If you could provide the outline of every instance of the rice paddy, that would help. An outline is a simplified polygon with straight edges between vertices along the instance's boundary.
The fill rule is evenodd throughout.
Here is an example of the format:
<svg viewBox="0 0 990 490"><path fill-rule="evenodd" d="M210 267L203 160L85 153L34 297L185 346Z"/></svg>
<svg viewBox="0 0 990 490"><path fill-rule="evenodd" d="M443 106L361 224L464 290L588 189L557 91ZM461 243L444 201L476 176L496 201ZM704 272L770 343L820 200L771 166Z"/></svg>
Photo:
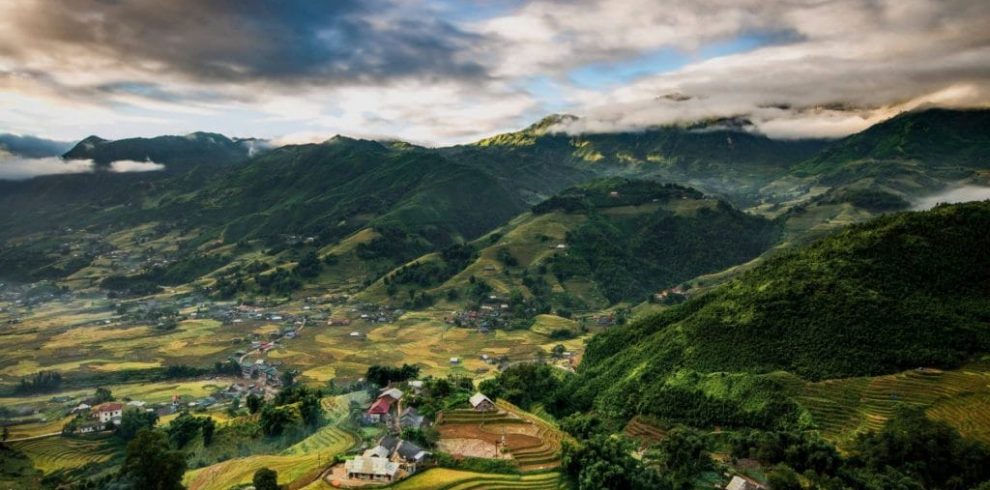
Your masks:
<svg viewBox="0 0 990 490"><path fill-rule="evenodd" d="M924 408L930 417L947 422L965 435L990 444L990 417L986 409L990 396L990 372L984 364L957 370L918 369L885 376L832 380L804 384L796 398L812 415L824 436L840 444L848 442L858 433L870 430L878 430L900 405Z"/></svg>
<svg viewBox="0 0 990 490"><path fill-rule="evenodd" d="M27 441L8 443L13 447L25 453L32 461L35 467L46 473L83 466L92 463L100 463L109 461L120 449L116 444L115 440L109 438L97 439L85 439L52 437Z"/></svg>

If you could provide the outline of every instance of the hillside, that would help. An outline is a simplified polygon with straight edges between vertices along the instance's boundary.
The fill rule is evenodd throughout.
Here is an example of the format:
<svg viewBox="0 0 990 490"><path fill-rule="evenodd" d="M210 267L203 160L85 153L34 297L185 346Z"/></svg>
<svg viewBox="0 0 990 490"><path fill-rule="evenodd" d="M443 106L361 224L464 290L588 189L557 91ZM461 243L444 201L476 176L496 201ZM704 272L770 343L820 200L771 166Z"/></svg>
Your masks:
<svg viewBox="0 0 990 490"><path fill-rule="evenodd" d="M794 173L809 175L835 172L843 164L865 160L906 160L919 162L927 166L983 168L990 166L986 148L990 145L990 110L968 110L929 109L905 113L875 125L861 132L842 139L830 145L819 154L795 167Z"/></svg>
<svg viewBox="0 0 990 490"><path fill-rule="evenodd" d="M483 284L501 295L520 294L546 308L578 312L592 311L625 301L640 302L659 290L673 286L701 274L718 271L756 257L775 243L780 230L770 221L742 213L724 202L709 198L694 189L648 181L611 178L570 188L540 203L527 213L469 245L472 257L455 259L446 253L424 257L406 265L386 276L387 281L373 285L367 298L383 299L386 294L401 298L403 290L427 290L431 293L470 297L475 284Z"/></svg>
<svg viewBox="0 0 990 490"><path fill-rule="evenodd" d="M595 406L605 414L627 417L639 412L704 425L717 420L724 424L761 425L797 422L797 407L779 397L783 389L775 372L786 371L810 380L884 374L917 367L955 367L979 353L990 351L987 302L990 291L990 264L984 252L990 245L990 202L942 206L931 211L890 215L848 228L811 246L775 257L711 293L630 326L596 336L590 343L574 387L578 405Z"/></svg>

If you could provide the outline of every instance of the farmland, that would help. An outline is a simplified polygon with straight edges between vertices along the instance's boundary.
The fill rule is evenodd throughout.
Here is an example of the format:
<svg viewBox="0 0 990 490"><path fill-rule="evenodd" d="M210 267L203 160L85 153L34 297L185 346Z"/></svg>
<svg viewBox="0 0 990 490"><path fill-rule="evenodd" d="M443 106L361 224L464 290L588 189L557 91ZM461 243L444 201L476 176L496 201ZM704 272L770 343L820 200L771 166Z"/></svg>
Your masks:
<svg viewBox="0 0 990 490"><path fill-rule="evenodd" d="M924 409L931 418L947 422L968 437L990 443L990 417L985 409L990 393L990 364L977 363L958 370L917 369L885 376L839 379L805 384L800 388L796 398L811 414L825 436L840 443L848 443L856 433L879 429L900 404Z"/></svg>

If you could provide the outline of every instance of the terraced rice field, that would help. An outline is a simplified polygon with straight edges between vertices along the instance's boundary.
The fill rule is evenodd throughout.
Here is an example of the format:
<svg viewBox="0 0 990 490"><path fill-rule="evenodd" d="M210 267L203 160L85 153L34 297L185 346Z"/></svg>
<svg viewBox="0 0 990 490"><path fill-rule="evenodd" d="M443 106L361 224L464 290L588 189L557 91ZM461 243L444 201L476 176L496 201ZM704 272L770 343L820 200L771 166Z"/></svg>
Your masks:
<svg viewBox="0 0 990 490"><path fill-rule="evenodd" d="M332 455L345 451L357 442L357 437L346 431L338 427L330 425L322 428L312 435L285 450L280 454L287 455L295 455L300 456L308 454L325 454Z"/></svg>
<svg viewBox="0 0 990 490"><path fill-rule="evenodd" d="M856 433L880 429L900 404L924 408L931 417L945 421L966 435L990 443L990 416L985 405L990 398L990 373L985 366L973 366L953 371L929 369L905 371L897 374L867 378L855 378L804 384L797 396L798 401L810 412L825 437L840 443L849 441Z"/></svg>
<svg viewBox="0 0 990 490"><path fill-rule="evenodd" d="M422 472L398 483L392 487L396 490L533 490L553 490L566 488L560 474L555 472L519 475L485 474L437 468Z"/></svg>
<svg viewBox="0 0 990 490"><path fill-rule="evenodd" d="M184 482L189 490L226 490L235 485L251 482L255 471L264 467L277 471L280 483L290 482L311 471L321 463L327 462L325 456L318 462L316 454L301 456L267 455L259 455L243 458L237 458L186 473Z"/></svg>
<svg viewBox="0 0 990 490"><path fill-rule="evenodd" d="M13 447L24 452L31 460L36 468L48 473L60 470L80 467L90 463L100 463L108 461L113 458L120 448L111 439L80 439L55 437L10 443Z"/></svg>
<svg viewBox="0 0 990 490"><path fill-rule="evenodd" d="M666 437L666 430L650 423L639 416L636 416L625 426L624 433L640 442L642 446L647 446L658 443Z"/></svg>
<svg viewBox="0 0 990 490"><path fill-rule="evenodd" d="M472 410L457 410L445 412L442 418L442 424L439 428L443 437L454 439L478 439L491 443L495 443L505 437L507 446L522 471L545 470L559 466L561 443L565 435L550 422L531 415L504 401L498 401L499 413L476 412Z"/></svg>
<svg viewBox="0 0 990 490"><path fill-rule="evenodd" d="M363 391L353 394L323 398L320 404L332 422L306 438L276 455L258 455L233 459L193 471L188 472L185 477L185 482L189 490L225 490L237 484L250 482L255 471L263 467L268 467L279 472L279 481L283 484L307 477L316 478L320 468L331 460L334 455L344 452L359 441L358 437L334 424L346 416L350 399L364 397Z"/></svg>

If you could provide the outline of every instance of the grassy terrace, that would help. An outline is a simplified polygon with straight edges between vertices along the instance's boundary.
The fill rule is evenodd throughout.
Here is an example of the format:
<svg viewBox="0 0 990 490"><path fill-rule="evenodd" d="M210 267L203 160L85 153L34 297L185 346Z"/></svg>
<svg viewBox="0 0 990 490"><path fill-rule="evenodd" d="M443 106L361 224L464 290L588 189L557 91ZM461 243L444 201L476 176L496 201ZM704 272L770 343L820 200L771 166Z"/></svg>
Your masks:
<svg viewBox="0 0 990 490"><path fill-rule="evenodd" d="M947 371L928 369L906 371L891 375L830 380L803 385L796 398L812 415L826 437L840 443L847 442L858 432L879 429L899 404L923 407L931 418L944 421L956 428L965 436L990 444L990 415L986 409L990 396L990 364L980 363L959 370Z"/></svg>

